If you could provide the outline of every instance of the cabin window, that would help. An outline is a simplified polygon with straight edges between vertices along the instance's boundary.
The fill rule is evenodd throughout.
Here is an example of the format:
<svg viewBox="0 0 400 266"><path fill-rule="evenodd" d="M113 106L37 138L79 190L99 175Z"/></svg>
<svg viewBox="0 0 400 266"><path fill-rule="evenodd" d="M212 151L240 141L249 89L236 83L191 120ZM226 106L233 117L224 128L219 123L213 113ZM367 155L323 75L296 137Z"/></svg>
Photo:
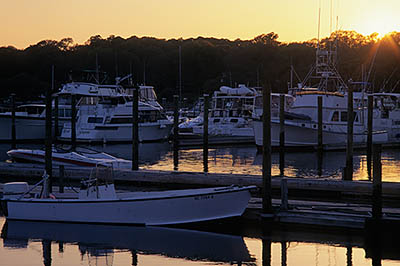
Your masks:
<svg viewBox="0 0 400 266"><path fill-rule="evenodd" d="M339 115L338 111L335 111L332 116L331 121L339 121Z"/></svg>
<svg viewBox="0 0 400 266"><path fill-rule="evenodd" d="M343 122L347 122L347 111L343 111L342 113L341 111L341 121ZM353 113L353 123L354 121L359 122L359 120L358 113L354 112Z"/></svg>
<svg viewBox="0 0 400 266"><path fill-rule="evenodd" d="M132 117L114 117L110 120L110 124L123 124L132 123Z"/></svg>
<svg viewBox="0 0 400 266"><path fill-rule="evenodd" d="M89 117L87 122L90 123L101 123L103 122L103 118L101 117Z"/></svg>
<svg viewBox="0 0 400 266"><path fill-rule="evenodd" d="M220 121L220 119L215 119L214 118L213 123L219 123Z"/></svg>
<svg viewBox="0 0 400 266"><path fill-rule="evenodd" d="M230 119L231 123L237 123L238 121L238 119L231 119L231 121Z"/></svg>

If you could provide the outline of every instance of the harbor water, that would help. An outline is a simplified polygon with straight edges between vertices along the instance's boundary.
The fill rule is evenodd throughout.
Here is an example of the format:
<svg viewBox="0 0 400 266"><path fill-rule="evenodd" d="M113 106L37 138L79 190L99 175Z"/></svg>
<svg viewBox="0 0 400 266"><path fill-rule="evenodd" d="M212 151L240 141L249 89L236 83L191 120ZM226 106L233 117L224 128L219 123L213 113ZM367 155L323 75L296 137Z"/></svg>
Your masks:
<svg viewBox="0 0 400 266"><path fill-rule="evenodd" d="M346 151L329 151L323 153L322 160L318 159L317 152L289 152L285 153L285 162L284 175L289 177L298 178L329 178L338 179L342 178L342 173L346 163ZM140 169L160 170L165 170L169 171L174 170L192 172L204 172L203 157L203 150L199 148L185 149L179 150L178 163L174 165L174 157L172 145L165 142L158 143L144 143L139 145L139 165ZM258 152L254 145L243 146L210 148L208 154L208 172L213 173L233 173L238 174L261 175L262 167L262 154ZM382 153L382 180L388 182L396 182L400 181L400 151L397 149L384 149ZM103 151L120 158L128 159L132 159L132 151L131 144L111 144L105 145L85 146L91 149L98 151ZM353 180L369 180L368 176L367 157L365 151L354 151L353 164L354 173ZM272 175L280 175L279 157L279 153L275 152L272 155L272 167L271 171ZM9 159L6 153L10 148L10 144L0 144L0 161L5 161ZM19 144L18 148L39 149L44 145Z"/></svg>
<svg viewBox="0 0 400 266"><path fill-rule="evenodd" d="M342 231L338 232L283 229L255 228L250 225L191 228L143 227L126 226L48 223L39 222L7 221L0 215L1 238L0 243L0 266L48 265L116 265L253 265L289 265L293 266L324 265L400 265L400 246L396 243L389 248L371 245L366 240L365 236L358 233ZM340 179L346 158L346 152L326 152L320 161L314 152L287 152L285 156L285 175L294 178L325 178ZM139 167L143 169L203 172L203 149L184 149L179 151L178 164L174 163L174 157L171 144L166 143L140 144L139 151ZM261 175L262 159L255 146L248 146L209 148L208 171L214 173L229 173ZM382 181L400 182L400 151L387 149L382 152ZM88 148L109 153L120 158L131 159L131 144L126 144L92 146ZM354 180L368 180L366 156L364 152L356 151L354 155ZM279 175L279 153L272 153L272 175ZM5 161L9 159L6 153L10 148L10 144L0 144L0 160ZM18 148L41 148L41 145L18 144Z"/></svg>
<svg viewBox="0 0 400 266"><path fill-rule="evenodd" d="M282 231L275 231L267 236L232 234L209 232L190 229L158 227L146 227L51 223L14 221L5 221L4 217L0 217L0 224L2 228L0 248L0 266L23 266L42 265L46 266L97 265L109 266L136 265L142 266L159 265L253 265L293 265L297 266L324 265L385 265L400 265L399 253L387 254L380 249L378 253L364 244L361 237L351 235L344 232L337 234L327 232L319 233L309 233ZM373 256L379 253L379 258Z"/></svg>

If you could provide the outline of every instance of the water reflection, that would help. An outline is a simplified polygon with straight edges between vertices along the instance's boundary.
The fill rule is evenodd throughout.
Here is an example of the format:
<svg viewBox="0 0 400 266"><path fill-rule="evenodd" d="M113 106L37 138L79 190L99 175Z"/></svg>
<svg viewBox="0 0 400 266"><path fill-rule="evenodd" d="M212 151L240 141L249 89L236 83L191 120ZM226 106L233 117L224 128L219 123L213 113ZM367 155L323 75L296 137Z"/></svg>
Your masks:
<svg viewBox="0 0 400 266"><path fill-rule="evenodd" d="M226 147L214 148L209 148L208 155L207 165L204 165L203 149L184 149L174 152L173 145L166 142L159 143L142 143L139 147L139 167L143 169L172 171L170 170L183 171L202 172L206 169L209 173L231 173L257 175L261 175L262 163L262 155L258 153L255 146ZM346 152L331 151L320 154L316 152L286 152L284 156L284 169L280 168L280 154L277 152L272 154L272 167L271 171L272 175L280 175L282 170L286 176L293 177L318 178L320 177L327 178L341 179L343 169L346 159ZM400 152L397 150L384 150L382 153L382 175L383 181L391 181L395 182L399 181L400 171ZM369 180L367 158L365 152L359 151L354 151L353 164L354 172L353 176L355 180ZM99 151L103 151L125 159L131 159L132 153L131 144L114 144L108 145L89 146L89 148ZM10 147L10 144L0 144L0 160L4 161L8 158L6 154ZM24 144L17 147L20 148L40 148L40 145L34 145Z"/></svg>
<svg viewBox="0 0 400 266"><path fill-rule="evenodd" d="M41 240L43 248L43 265L51 265L51 242L74 243L78 245L81 257L87 255L90 261L103 261L104 265L112 265L113 255L117 250L129 250L134 254L158 254L173 258L182 258L186 260L217 262L226 262L232 264L239 264L253 261L242 237L229 235L174 228L97 225L16 221L6 221L3 227L2 234L4 247L26 249L30 241ZM133 256L133 260L138 261ZM16 245L19 241L20 245Z"/></svg>

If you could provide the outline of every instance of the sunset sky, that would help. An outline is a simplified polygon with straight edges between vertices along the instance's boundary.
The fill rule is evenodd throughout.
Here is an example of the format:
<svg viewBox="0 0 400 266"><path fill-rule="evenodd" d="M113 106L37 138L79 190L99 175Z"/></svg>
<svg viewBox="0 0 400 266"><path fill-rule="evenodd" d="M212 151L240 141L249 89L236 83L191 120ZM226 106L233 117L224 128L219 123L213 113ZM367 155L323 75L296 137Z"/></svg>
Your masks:
<svg viewBox="0 0 400 266"><path fill-rule="evenodd" d="M226 38L232 40L239 38L243 40L251 39L260 34L274 32L279 35L279 41L287 42L296 41L304 41L318 37L318 11L321 6L321 26L320 37L328 36L330 30L336 30L336 17L338 17L338 29L345 30L354 30L366 36L376 31L381 35L393 31L400 31L400 20L396 12L400 9L400 0L258 0L107 0L73 0L65 1L43 0L19 0L11 1L1 0L0 33L0 46L6 46L10 45L21 49L45 39L58 40L67 37L71 37L75 43L83 43L93 35L101 35L104 39L113 34L125 38L135 35L140 37L145 36L170 39L175 38L207 37Z"/></svg>

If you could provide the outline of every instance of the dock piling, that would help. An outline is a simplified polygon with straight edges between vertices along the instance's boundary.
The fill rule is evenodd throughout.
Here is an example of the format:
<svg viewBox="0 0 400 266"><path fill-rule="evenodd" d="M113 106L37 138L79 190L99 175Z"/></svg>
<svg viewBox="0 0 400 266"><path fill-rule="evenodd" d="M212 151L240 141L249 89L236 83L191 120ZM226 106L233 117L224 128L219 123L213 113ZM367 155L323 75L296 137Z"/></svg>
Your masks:
<svg viewBox="0 0 400 266"><path fill-rule="evenodd" d="M11 95L11 149L16 149L16 125L15 102L15 95L13 92Z"/></svg>
<svg viewBox="0 0 400 266"><path fill-rule="evenodd" d="M54 131L54 135L53 142L55 143L57 142L57 138L59 135L59 99L58 94L54 99Z"/></svg>
<svg viewBox="0 0 400 266"><path fill-rule="evenodd" d="M52 101L51 92L50 88L47 88L46 93L46 103L45 132L46 137L45 142L45 169L48 176L48 179L47 186L44 191L51 193L52 191Z"/></svg>
<svg viewBox="0 0 400 266"><path fill-rule="evenodd" d="M71 147L74 152L76 149L76 119L77 115L76 102L76 96L77 95L73 94L71 96Z"/></svg>
<svg viewBox="0 0 400 266"><path fill-rule="evenodd" d="M346 180L352 180L353 178L353 125L354 121L353 104L353 90L351 86L348 88L348 92L347 121L347 139L346 160L346 174L345 176Z"/></svg>
<svg viewBox="0 0 400 266"><path fill-rule="evenodd" d="M382 185L381 166L382 168L381 161L381 144L374 144L373 147L373 185L372 198L373 202L372 203L372 213L373 219L378 220L382 218Z"/></svg>
<svg viewBox="0 0 400 266"><path fill-rule="evenodd" d="M266 214L270 214L274 211L272 209L272 205L271 170L271 89L272 88L268 87L263 89L263 117L262 115L263 121L263 152L262 150L263 156L262 173L263 181L262 197L263 213Z"/></svg>
<svg viewBox="0 0 400 266"><path fill-rule="evenodd" d="M132 112L132 170L134 171L139 169L139 146L139 116L138 112L139 98L138 92L139 93L137 88L134 88L133 91Z"/></svg>
<svg viewBox="0 0 400 266"><path fill-rule="evenodd" d="M174 170L178 170L179 158L179 141L178 137L179 131L178 125L179 123L179 97L178 95L174 95L174 120L173 139L173 152L174 166Z"/></svg>
<svg viewBox="0 0 400 266"><path fill-rule="evenodd" d="M287 178L282 178L281 181L281 210L288 210L288 189Z"/></svg>
<svg viewBox="0 0 400 266"><path fill-rule="evenodd" d="M280 96L280 132L279 139L280 143L279 154L280 158L279 156L280 175L283 176L284 176L285 161L285 119L284 115L285 107L285 97L282 93Z"/></svg>
<svg viewBox="0 0 400 266"><path fill-rule="evenodd" d="M372 144L372 138L373 118L373 97L374 96L370 95L368 97L368 121L367 128L368 132L367 139L367 166L368 176L370 180L371 178L371 172Z"/></svg>
<svg viewBox="0 0 400 266"><path fill-rule="evenodd" d="M323 148L323 111L322 113L323 100L322 96L318 96L318 134L318 152L322 152Z"/></svg>
<svg viewBox="0 0 400 266"><path fill-rule="evenodd" d="M60 165L59 168L59 191L60 193L64 193L64 182L65 172L64 165Z"/></svg>
<svg viewBox="0 0 400 266"><path fill-rule="evenodd" d="M203 121L203 158L204 172L208 172L208 124L209 104L209 96L208 94L204 94L204 102Z"/></svg>

